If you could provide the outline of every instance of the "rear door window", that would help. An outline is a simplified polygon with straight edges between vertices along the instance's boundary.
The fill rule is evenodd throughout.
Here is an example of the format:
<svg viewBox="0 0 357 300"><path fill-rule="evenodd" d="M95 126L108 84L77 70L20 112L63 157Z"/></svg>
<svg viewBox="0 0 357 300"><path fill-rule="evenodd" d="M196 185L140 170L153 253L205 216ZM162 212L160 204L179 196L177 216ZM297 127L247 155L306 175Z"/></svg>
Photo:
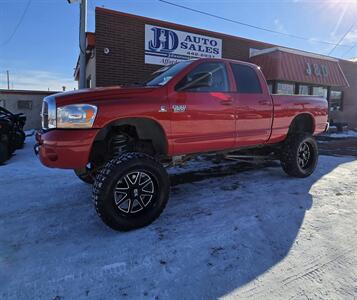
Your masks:
<svg viewBox="0 0 357 300"><path fill-rule="evenodd" d="M257 75L255 70L251 67L246 65L238 64L231 64L231 66L234 76L237 87L237 91L240 93L253 94L261 94L262 90L259 79Z"/></svg>

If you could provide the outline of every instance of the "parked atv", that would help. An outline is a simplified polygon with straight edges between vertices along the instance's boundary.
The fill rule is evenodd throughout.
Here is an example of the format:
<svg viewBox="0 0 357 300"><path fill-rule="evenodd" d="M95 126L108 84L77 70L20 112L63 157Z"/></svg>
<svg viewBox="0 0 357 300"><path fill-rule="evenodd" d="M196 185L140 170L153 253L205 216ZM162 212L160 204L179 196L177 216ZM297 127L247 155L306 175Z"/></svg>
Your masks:
<svg viewBox="0 0 357 300"><path fill-rule="evenodd" d="M23 129L26 122L26 117L22 114L14 114L2 107L0 107L0 164L2 164L14 153L16 149L22 148L24 144L26 136Z"/></svg>

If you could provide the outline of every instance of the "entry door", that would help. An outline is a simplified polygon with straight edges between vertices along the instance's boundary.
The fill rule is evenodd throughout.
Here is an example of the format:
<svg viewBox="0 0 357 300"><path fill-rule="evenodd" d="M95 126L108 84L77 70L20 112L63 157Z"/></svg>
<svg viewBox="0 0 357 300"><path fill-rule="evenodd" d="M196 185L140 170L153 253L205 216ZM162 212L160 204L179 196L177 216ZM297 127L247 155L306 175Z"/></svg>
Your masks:
<svg viewBox="0 0 357 300"><path fill-rule="evenodd" d="M225 63L215 62L204 62L196 67L177 84L173 93L169 96L172 109L172 131L174 143L174 150L175 154L205 152L229 148L233 148L235 143L235 116L234 99L233 95L230 91L228 77ZM192 87L192 84L206 74L210 74L211 81L208 86Z"/></svg>
<svg viewBox="0 0 357 300"><path fill-rule="evenodd" d="M237 124L236 122L237 129L236 146L238 147L263 144L268 140L270 136L273 117L273 105L272 98L267 88L265 81L260 73L260 70L256 69L249 65L241 64L231 64L232 69L236 84L237 92L235 95Z"/></svg>

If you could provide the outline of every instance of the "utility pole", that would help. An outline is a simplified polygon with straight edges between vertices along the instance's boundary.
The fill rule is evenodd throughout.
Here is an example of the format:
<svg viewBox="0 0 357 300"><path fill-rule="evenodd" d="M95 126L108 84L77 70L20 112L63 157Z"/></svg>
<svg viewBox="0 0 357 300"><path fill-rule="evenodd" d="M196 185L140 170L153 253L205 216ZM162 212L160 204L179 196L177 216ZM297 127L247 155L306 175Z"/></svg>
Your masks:
<svg viewBox="0 0 357 300"><path fill-rule="evenodd" d="M79 43L80 49L80 54L79 65L80 69L79 80L79 89L87 88L86 87L86 42L87 20L87 0L80 0L80 34L79 32L80 39ZM77 0L66 0L71 4L79 1Z"/></svg>
<svg viewBox="0 0 357 300"><path fill-rule="evenodd" d="M79 88L81 89L86 88L86 42L87 20L87 0L81 0L80 9L80 69L79 84Z"/></svg>
<svg viewBox="0 0 357 300"><path fill-rule="evenodd" d="M10 83L9 74L9 70L6 71L7 75L7 85L9 91L10 89Z"/></svg>

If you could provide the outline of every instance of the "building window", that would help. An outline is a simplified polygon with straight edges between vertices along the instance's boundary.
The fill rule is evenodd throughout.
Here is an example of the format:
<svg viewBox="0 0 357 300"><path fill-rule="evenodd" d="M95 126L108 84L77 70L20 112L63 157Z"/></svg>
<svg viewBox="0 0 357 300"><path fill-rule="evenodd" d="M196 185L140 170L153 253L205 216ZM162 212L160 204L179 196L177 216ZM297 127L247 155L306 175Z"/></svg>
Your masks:
<svg viewBox="0 0 357 300"><path fill-rule="evenodd" d="M318 96L323 96L321 97L327 98L328 91L327 88L323 87L318 87L314 86L312 90L312 94Z"/></svg>
<svg viewBox="0 0 357 300"><path fill-rule="evenodd" d="M20 109L27 109L31 110L32 108L32 101L28 100L20 100L18 101L17 102L17 108Z"/></svg>
<svg viewBox="0 0 357 300"><path fill-rule="evenodd" d="M237 87L237 91L240 93L253 94L261 94L262 90L259 79L255 70L251 67L245 65L239 64L231 64L232 69Z"/></svg>
<svg viewBox="0 0 357 300"><path fill-rule="evenodd" d="M309 95L309 86L307 85L299 85L299 87L298 94L301 95Z"/></svg>
<svg viewBox="0 0 357 300"><path fill-rule="evenodd" d="M278 82L277 85L277 94L280 94L291 95L295 94L295 84L291 83L286 83Z"/></svg>
<svg viewBox="0 0 357 300"><path fill-rule="evenodd" d="M343 92L341 91L335 91L331 90L330 93L330 100L329 98L330 104L330 111L341 111L342 109L342 104Z"/></svg>

